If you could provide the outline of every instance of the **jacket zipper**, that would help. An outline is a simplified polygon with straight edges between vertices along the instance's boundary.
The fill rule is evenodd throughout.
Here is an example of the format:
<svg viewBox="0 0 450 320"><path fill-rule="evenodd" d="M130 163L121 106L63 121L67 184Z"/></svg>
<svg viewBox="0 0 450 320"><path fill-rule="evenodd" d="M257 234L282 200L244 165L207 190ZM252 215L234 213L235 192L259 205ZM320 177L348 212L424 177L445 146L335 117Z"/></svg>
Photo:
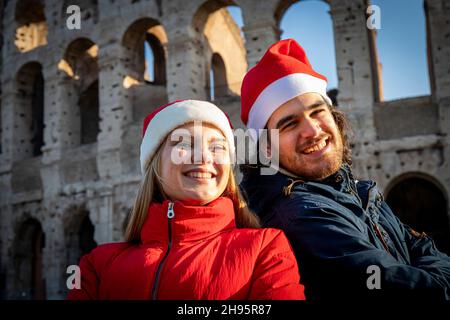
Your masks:
<svg viewBox="0 0 450 320"><path fill-rule="evenodd" d="M157 269L154 283L152 291L152 300L156 300L157 296L157 292L159 281L161 271L164 263L171 249L172 245L172 230L171 221L175 214L173 207L174 203L169 201L167 214L168 220L168 247L166 252L164 256L160 262Z"/></svg>
<svg viewBox="0 0 450 320"><path fill-rule="evenodd" d="M369 221L373 228L377 237L381 242L384 248L388 253L392 255L392 253L390 252L388 244L387 244L377 223L373 221L371 217L366 213L367 218L368 216ZM371 193L373 189L373 185L368 191L367 198L367 202L364 208L362 209L366 212L368 208L369 204L370 193ZM362 206L362 200L357 193L351 187L351 192L358 198Z"/></svg>
<svg viewBox="0 0 450 320"><path fill-rule="evenodd" d="M376 235L381 242L384 248L388 253L392 255L392 254L386 241L384 238L380 228L377 222L373 221L369 214L368 216L369 220L374 230ZM368 192L367 199L367 203L365 207L365 210L367 210L369 205L370 193L371 193L373 189L373 185L369 190Z"/></svg>

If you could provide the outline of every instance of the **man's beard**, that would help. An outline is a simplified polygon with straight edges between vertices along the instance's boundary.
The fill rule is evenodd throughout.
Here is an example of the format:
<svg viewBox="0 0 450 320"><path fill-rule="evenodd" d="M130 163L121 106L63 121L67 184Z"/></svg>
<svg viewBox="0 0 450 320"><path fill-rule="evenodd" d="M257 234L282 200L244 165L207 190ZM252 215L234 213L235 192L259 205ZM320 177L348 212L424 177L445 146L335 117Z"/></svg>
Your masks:
<svg viewBox="0 0 450 320"><path fill-rule="evenodd" d="M300 158L296 163L290 164L289 168L284 167L296 175L306 180L313 181L320 181L328 177L338 171L343 162L343 143L341 135L337 133L336 137L329 135L329 143L332 148L331 152L324 155L323 157L317 160L322 164L318 167L309 164L312 164L314 160L307 160ZM300 150L304 150L304 146L309 144L305 143L294 151L298 154L302 154Z"/></svg>

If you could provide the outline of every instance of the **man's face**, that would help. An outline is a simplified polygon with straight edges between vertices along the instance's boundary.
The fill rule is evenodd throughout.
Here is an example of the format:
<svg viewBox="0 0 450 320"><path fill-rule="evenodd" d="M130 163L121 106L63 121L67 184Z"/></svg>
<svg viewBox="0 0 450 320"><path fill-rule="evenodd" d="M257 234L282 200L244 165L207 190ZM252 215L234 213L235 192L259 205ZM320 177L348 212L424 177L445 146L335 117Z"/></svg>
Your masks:
<svg viewBox="0 0 450 320"><path fill-rule="evenodd" d="M342 164L343 154L343 143L341 135L330 110L320 94L314 93L306 93L290 100L278 108L272 115L267 124L268 129L279 129L279 150L271 150L271 152L279 152L279 160L281 167L301 177L311 180L321 180L336 172Z"/></svg>

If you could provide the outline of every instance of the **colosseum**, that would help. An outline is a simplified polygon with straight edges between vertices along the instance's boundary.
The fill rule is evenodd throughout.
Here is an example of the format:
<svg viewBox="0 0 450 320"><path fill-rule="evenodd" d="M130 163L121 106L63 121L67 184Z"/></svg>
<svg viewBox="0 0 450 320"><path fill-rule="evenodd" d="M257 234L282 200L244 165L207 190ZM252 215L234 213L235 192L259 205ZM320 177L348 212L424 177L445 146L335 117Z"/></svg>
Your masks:
<svg viewBox="0 0 450 320"><path fill-rule="evenodd" d="M98 0L0 0L1 19L0 148L0 299L63 299L66 293L67 266L77 264L80 257L98 244L122 240L122 230L140 181L139 152L142 118L153 109L171 100L191 98L212 100L229 114L235 127L240 127L240 86L244 73L259 60L268 46L280 38L280 19L295 0L132 0L126 1ZM368 0L326 0L333 25L338 82L338 107L349 115L355 132L353 144L354 170L358 178L373 178L384 191L387 201L404 221L433 236L442 251L450 252L449 214L450 170L450 2L445 0L424 0L431 95L383 102L375 31L366 28ZM77 5L81 10L80 28L69 28L69 5ZM244 22L242 33L226 9L230 5L240 6ZM145 71L144 43L152 49L154 73L150 78Z"/></svg>

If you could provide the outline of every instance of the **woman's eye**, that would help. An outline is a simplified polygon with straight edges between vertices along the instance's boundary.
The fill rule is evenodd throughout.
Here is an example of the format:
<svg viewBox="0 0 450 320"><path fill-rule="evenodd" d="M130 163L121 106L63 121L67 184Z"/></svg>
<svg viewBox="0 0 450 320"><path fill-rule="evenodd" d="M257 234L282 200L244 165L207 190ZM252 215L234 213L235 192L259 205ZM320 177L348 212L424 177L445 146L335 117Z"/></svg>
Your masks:
<svg viewBox="0 0 450 320"><path fill-rule="evenodd" d="M187 142L181 142L177 144L177 147L181 149L191 149L191 144Z"/></svg>
<svg viewBox="0 0 450 320"><path fill-rule="evenodd" d="M224 145L218 144L214 144L216 145L212 145L211 148L213 152L217 152L224 151L226 150L226 146Z"/></svg>

